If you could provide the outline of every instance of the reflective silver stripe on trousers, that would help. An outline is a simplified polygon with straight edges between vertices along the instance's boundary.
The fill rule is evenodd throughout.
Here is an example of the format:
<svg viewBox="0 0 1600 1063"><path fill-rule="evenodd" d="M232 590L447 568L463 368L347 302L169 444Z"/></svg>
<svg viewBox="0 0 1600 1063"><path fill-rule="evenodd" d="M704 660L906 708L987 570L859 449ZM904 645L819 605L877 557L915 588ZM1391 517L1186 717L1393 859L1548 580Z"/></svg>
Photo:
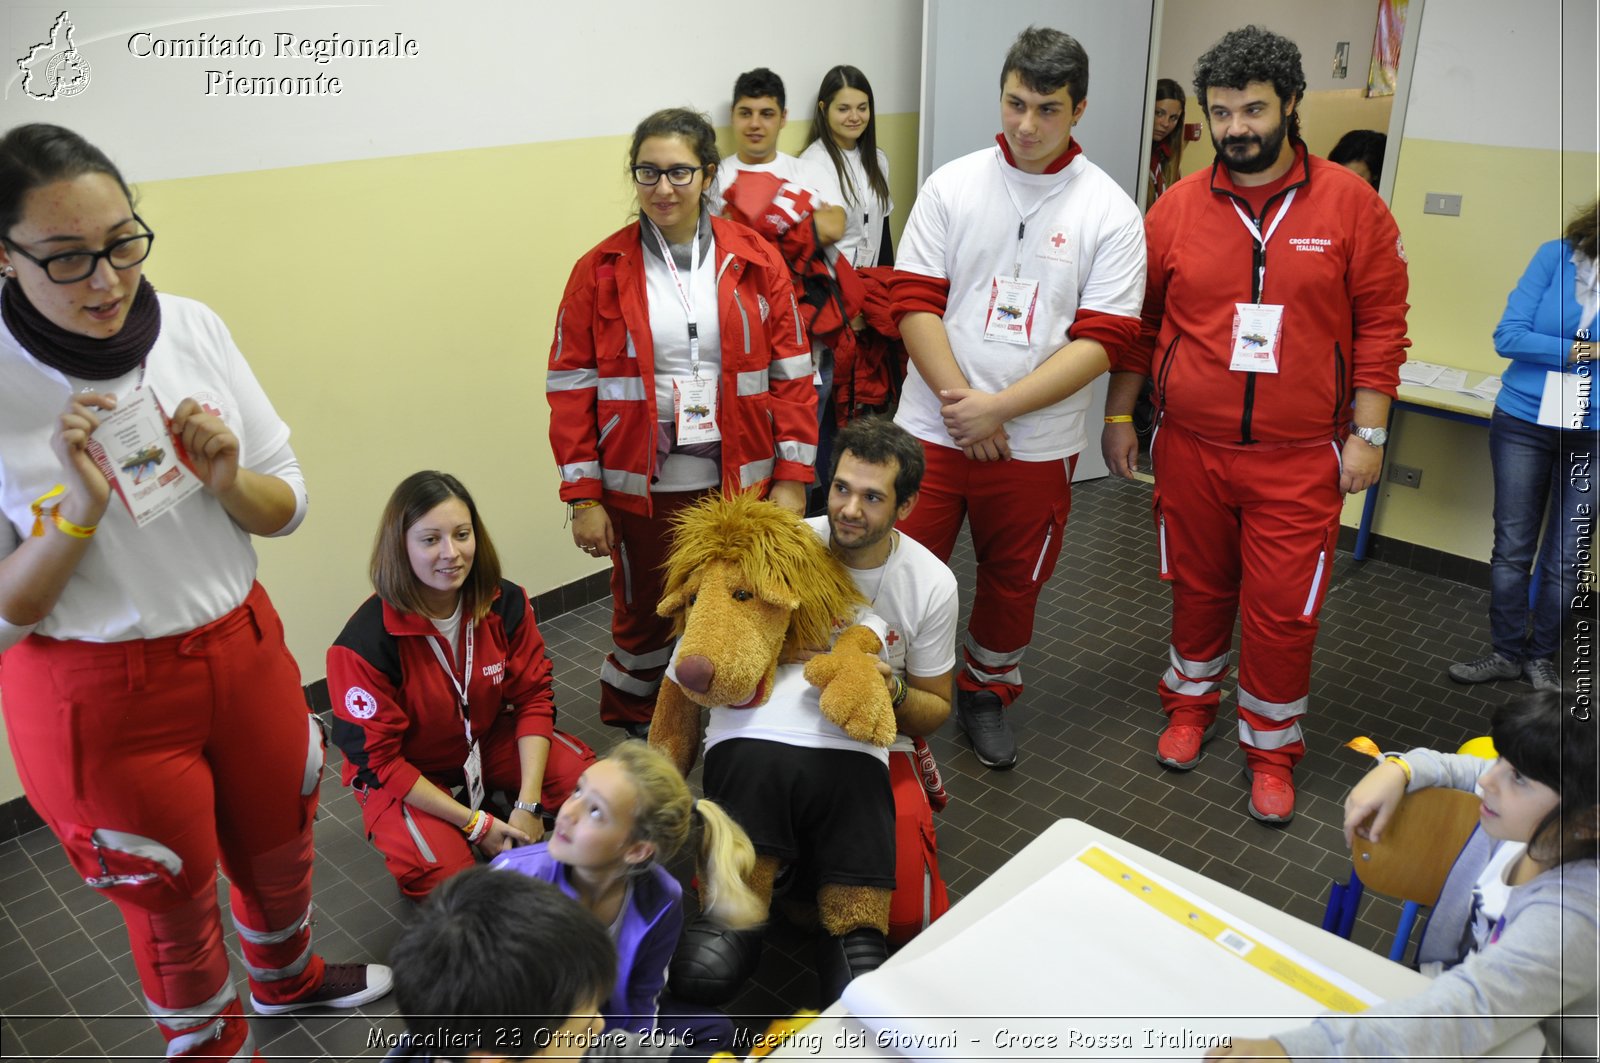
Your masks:
<svg viewBox="0 0 1600 1063"><path fill-rule="evenodd" d="M275 968L256 967L245 961L244 966L252 978L260 982L273 982L296 977L305 971L313 954L312 942L308 939L306 946L296 959L286 966Z"/></svg>
<svg viewBox="0 0 1600 1063"><path fill-rule="evenodd" d="M422 858L430 864L437 863L437 858L426 841L407 807L401 802L401 811L403 820Z"/></svg>
<svg viewBox="0 0 1600 1063"><path fill-rule="evenodd" d="M148 1012L158 1023L170 1030L177 1031L191 1030L214 1020L228 1004L237 999L237 995L231 983L225 979L224 984L211 998L198 1004L181 1008L168 1008L157 1004L146 995L145 1004Z"/></svg>
<svg viewBox="0 0 1600 1063"><path fill-rule="evenodd" d="M222 1036L224 1020L219 1018L205 1029L176 1037L166 1045L166 1054L169 1059L177 1058ZM247 1032L239 1051L228 1058L231 1060L252 1060L256 1058L253 1040L246 1027ZM207 1053L203 1058L214 1060L220 1057ZM244 1019L240 1015L239 1021L244 1024Z"/></svg>
<svg viewBox="0 0 1600 1063"><path fill-rule="evenodd" d="M599 378L597 368L586 368L576 370L548 371L546 386L547 393L581 390L596 387Z"/></svg>
<svg viewBox="0 0 1600 1063"><path fill-rule="evenodd" d="M236 913L231 916L241 939L257 945L269 945L278 944L288 940L310 926L314 909L313 903L305 911L301 917L283 929L272 931L259 931L246 926L240 921Z"/></svg>
<svg viewBox="0 0 1600 1063"><path fill-rule="evenodd" d="M750 462L740 467L738 484L742 488L749 488L771 477L775 466L775 460L770 457Z"/></svg>
<svg viewBox="0 0 1600 1063"><path fill-rule="evenodd" d="M768 370L764 369L741 372L737 374L736 394L741 397L764 394L769 390Z"/></svg>
<svg viewBox="0 0 1600 1063"><path fill-rule="evenodd" d="M1293 743L1304 741L1299 723L1295 723L1286 728L1274 730L1253 730L1242 717L1238 723L1238 739L1241 745L1262 750L1271 750L1278 749Z"/></svg>
<svg viewBox="0 0 1600 1063"><path fill-rule="evenodd" d="M564 483L574 483L584 479L599 479L601 475L601 468L598 461L587 461L557 466L559 474Z"/></svg>
<svg viewBox="0 0 1600 1063"><path fill-rule="evenodd" d="M1178 652L1175 646L1169 645L1169 662L1173 670L1190 679L1219 678L1229 665L1232 652L1227 652L1216 658L1206 661L1195 661L1184 658Z"/></svg>
<svg viewBox="0 0 1600 1063"><path fill-rule="evenodd" d="M810 465L815 463L817 448L813 445L805 444L793 441L778 441L777 446L777 456L786 461Z"/></svg>
<svg viewBox="0 0 1600 1063"><path fill-rule="evenodd" d="M774 360L769 367L769 372L774 379L783 380L789 380L805 378L811 376L813 369L812 360L809 355L798 355Z"/></svg>
<svg viewBox="0 0 1600 1063"><path fill-rule="evenodd" d="M604 401L644 401L645 395L644 381L639 376L622 376L618 377L598 377L598 399Z"/></svg>
<svg viewBox="0 0 1600 1063"><path fill-rule="evenodd" d="M1264 701L1241 687L1238 692L1238 703L1240 708L1275 721L1282 721L1304 714L1307 710L1309 702L1309 695L1284 703L1276 703Z"/></svg>
<svg viewBox="0 0 1600 1063"><path fill-rule="evenodd" d="M987 667L1000 668L1020 664L1026 652L1026 647L1003 653L987 649L976 642L968 631L964 638L964 647L968 654L974 661Z"/></svg>
<svg viewBox="0 0 1600 1063"><path fill-rule="evenodd" d="M324 763L323 734L315 716L308 715L307 720L309 731L307 756L303 774L301 796L308 797L315 791L321 779Z"/></svg>
<svg viewBox="0 0 1600 1063"><path fill-rule="evenodd" d="M1020 685L1022 681L1020 668L1015 667L1003 672L992 672L981 669L968 660L963 666L966 673L981 683L1002 683L1012 685Z"/></svg>
<svg viewBox="0 0 1600 1063"><path fill-rule="evenodd" d="M643 497L648 491L648 482L646 477L642 474L612 469L600 469L600 475L604 489Z"/></svg>
<svg viewBox="0 0 1600 1063"><path fill-rule="evenodd" d="M1161 681L1170 691L1181 696L1196 697L1213 692L1220 687L1220 679L1190 680L1185 679L1176 670L1168 668Z"/></svg>
<svg viewBox="0 0 1600 1063"><path fill-rule="evenodd" d="M631 654L613 643L611 655L619 665L628 670L645 669L665 666L671 659L673 648L672 644L644 654Z"/></svg>
<svg viewBox="0 0 1600 1063"><path fill-rule="evenodd" d="M614 665L609 659L602 663L600 678L602 682L625 693L641 697L654 697L661 683L659 678L652 682L642 681L626 673Z"/></svg>

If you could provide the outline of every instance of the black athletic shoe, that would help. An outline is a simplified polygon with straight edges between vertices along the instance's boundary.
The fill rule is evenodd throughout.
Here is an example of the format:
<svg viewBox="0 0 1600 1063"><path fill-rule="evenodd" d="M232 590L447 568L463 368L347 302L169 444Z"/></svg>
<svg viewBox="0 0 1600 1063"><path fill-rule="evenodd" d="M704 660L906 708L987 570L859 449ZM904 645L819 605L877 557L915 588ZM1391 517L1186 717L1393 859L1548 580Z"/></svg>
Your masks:
<svg viewBox="0 0 1600 1063"><path fill-rule="evenodd" d="M996 770L1008 770L1016 764L1018 754L1016 742L1001 706L998 696L988 691L972 691L959 690L957 700L956 711L958 727L966 736L979 761L987 767Z"/></svg>

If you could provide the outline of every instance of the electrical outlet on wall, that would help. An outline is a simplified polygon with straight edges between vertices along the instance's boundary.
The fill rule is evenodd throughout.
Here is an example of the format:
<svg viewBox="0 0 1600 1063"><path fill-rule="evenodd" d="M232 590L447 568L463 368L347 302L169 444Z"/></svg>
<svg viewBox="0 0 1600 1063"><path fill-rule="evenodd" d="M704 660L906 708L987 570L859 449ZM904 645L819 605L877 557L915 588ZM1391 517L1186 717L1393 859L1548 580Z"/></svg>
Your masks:
<svg viewBox="0 0 1600 1063"><path fill-rule="evenodd" d="M1412 488L1419 488L1422 478L1423 471L1419 468L1392 463L1388 467L1387 479L1390 483Z"/></svg>

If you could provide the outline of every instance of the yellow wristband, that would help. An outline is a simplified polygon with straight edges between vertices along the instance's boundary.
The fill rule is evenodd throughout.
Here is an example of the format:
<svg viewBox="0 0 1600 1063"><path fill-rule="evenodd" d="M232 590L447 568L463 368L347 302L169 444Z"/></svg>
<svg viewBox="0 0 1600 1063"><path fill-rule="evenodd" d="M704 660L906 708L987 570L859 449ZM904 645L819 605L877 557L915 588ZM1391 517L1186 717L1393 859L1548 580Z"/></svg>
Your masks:
<svg viewBox="0 0 1600 1063"><path fill-rule="evenodd" d="M1133 419L1132 415L1126 414L1122 415L1109 415L1104 417L1105 424L1127 423L1131 423Z"/></svg>
<svg viewBox="0 0 1600 1063"><path fill-rule="evenodd" d="M573 510L581 510L594 507L600 504L598 500L589 499L575 501L569 504Z"/></svg>
<svg viewBox="0 0 1600 1063"><path fill-rule="evenodd" d="M1407 784L1409 786L1413 780L1413 769L1405 759L1398 755L1391 754L1385 757L1386 762L1390 762L1399 766L1406 776Z"/></svg>
<svg viewBox="0 0 1600 1063"><path fill-rule="evenodd" d="M51 519L56 527L69 536L80 539L89 539L97 532L98 525L82 526L69 521L60 514L58 509L51 511Z"/></svg>

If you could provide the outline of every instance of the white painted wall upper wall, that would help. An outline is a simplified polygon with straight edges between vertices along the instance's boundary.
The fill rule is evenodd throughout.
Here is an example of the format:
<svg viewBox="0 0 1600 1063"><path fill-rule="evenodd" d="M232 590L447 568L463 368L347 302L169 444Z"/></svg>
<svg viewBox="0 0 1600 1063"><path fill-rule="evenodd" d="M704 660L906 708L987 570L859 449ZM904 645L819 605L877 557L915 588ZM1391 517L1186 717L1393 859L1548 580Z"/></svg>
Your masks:
<svg viewBox="0 0 1600 1063"><path fill-rule="evenodd" d="M1596 84L1597 10L1594 0L1525 0L1515 5L1513 17L1498 17L1456 0L1431 0L1425 9L1425 30L1420 35L1405 130L1405 136L1466 144L1593 153L1598 149Z"/></svg>
<svg viewBox="0 0 1600 1063"><path fill-rule="evenodd" d="M913 112L918 106L920 0L812 0L801 9L718 0L664 6L645 0L539 3L487 0L469 5L420 0L271 7L249 2L144 4L107 0L79 0L67 6L77 49L90 68L89 84L78 96L45 101L28 98L16 62L44 41L64 7L56 4L6 3L0 19L0 127L36 120L67 125L96 143L116 145L116 159L131 180L151 180L628 133L643 116L660 107L687 105L706 111L717 124L727 124L732 82L741 70L767 65L785 79L792 118L807 119L823 74L838 62L856 65L868 75L882 113ZM320 94L285 96L239 95L240 78L318 79ZM400 57L315 58L316 48L340 49L361 40L398 42ZM252 55L229 55L241 40Z"/></svg>
<svg viewBox="0 0 1600 1063"><path fill-rule="evenodd" d="M1293 40L1300 47L1308 92L1365 87L1376 21L1379 0L1274 0L1270 4L1254 0L1166 0L1161 11L1156 74L1176 80L1192 93L1194 62L1227 32L1253 23ZM1333 77L1334 47L1340 40L1351 44L1346 78Z"/></svg>

